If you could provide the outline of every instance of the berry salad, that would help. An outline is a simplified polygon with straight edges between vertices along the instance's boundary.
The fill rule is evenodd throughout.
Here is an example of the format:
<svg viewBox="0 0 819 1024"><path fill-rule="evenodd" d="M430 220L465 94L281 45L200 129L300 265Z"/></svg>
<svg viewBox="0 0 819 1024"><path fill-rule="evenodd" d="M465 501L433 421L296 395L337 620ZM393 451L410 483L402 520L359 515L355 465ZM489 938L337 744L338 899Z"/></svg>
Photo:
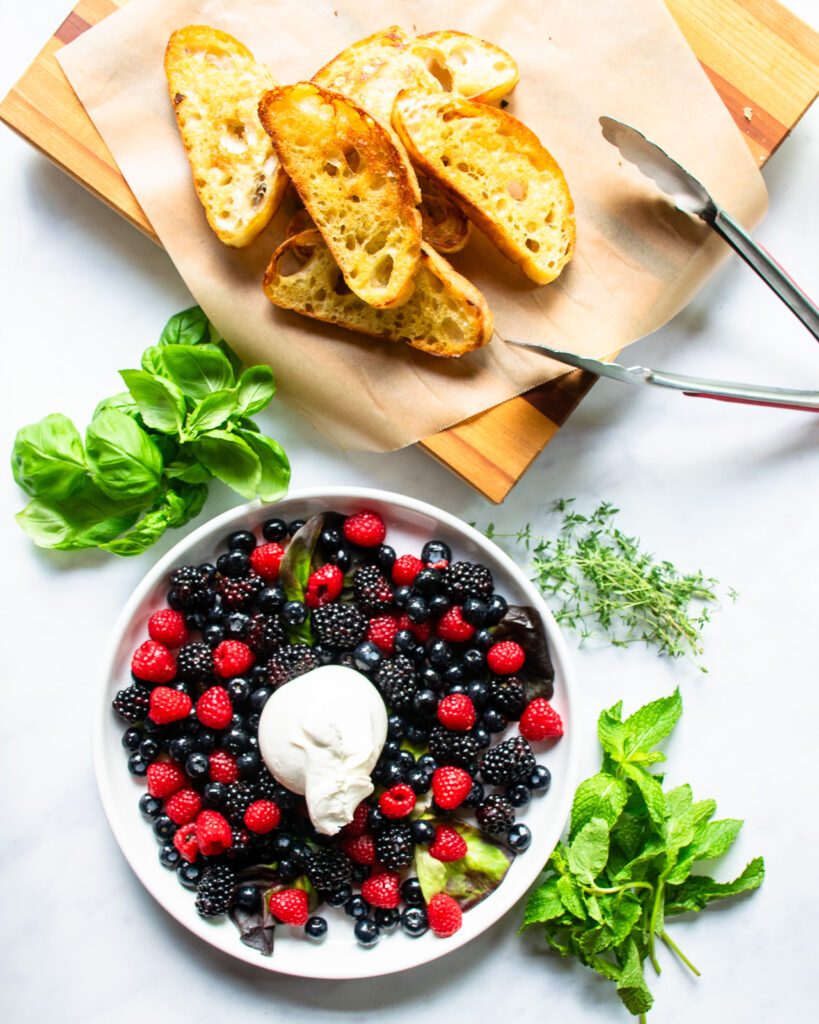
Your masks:
<svg viewBox="0 0 819 1024"><path fill-rule="evenodd" d="M550 788L550 772L536 757L564 734L561 719L551 704L554 673L542 625L535 609L508 605L485 565L457 559L446 543L431 537L420 552L396 552L388 543L386 524L376 513L364 510L346 517L331 511L303 520L268 519L257 535L247 529L230 533L213 564L178 566L168 579L167 605L148 618L147 637L132 654L132 684L116 693L112 709L126 725L122 738L129 772L147 784L138 807L157 839L159 860L195 897L196 912L207 918L230 917L244 943L270 956L277 927L288 927L319 943L331 928L351 927L360 946L371 947L390 931L450 937L462 927L462 915L501 884L514 858L528 849L533 837L521 817L531 800L543 798ZM318 739L309 757L291 735L315 736L324 713L334 740ZM333 703L333 687L343 684L366 702Z"/></svg>

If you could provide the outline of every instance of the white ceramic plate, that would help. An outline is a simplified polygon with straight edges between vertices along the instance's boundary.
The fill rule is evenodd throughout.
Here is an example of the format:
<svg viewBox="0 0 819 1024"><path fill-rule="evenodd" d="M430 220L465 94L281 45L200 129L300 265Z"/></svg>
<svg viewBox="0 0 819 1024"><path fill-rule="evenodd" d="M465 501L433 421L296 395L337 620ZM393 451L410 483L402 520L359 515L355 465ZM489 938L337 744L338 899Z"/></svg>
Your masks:
<svg viewBox="0 0 819 1024"><path fill-rule="evenodd" d="M237 958L264 969L305 977L344 979L382 975L421 965L457 948L479 935L511 908L530 887L560 837L579 775L578 692L566 647L554 619L526 575L488 539L453 516L424 502L393 493L363 488L334 488L295 492L275 506L243 505L216 517L179 542L146 575L126 605L116 625L96 707L93 734L96 777L107 817L125 857L149 892L180 923L208 943ZM374 948L364 949L355 942L351 921L340 912L324 907L330 927L326 941L317 945L304 938L300 929L277 928L273 957L265 957L240 943L238 929L228 920L211 921L200 918L194 907L194 894L180 886L174 873L159 864L156 840L136 807L145 783L129 775L120 741L124 726L110 709L114 692L130 683L130 658L135 647L147 637L146 625L149 614L165 604L168 574L176 565L214 561L224 537L237 528L255 529L273 515L292 520L330 509L347 514L366 507L379 512L388 524L388 542L400 553L419 553L425 540L436 537L449 543L456 559L478 560L491 568L498 591L512 604L527 604L540 611L556 672L554 703L565 724L565 737L548 749L535 750L539 760L553 772L550 792L536 796L520 815L533 832L532 846L515 859L499 889L465 914L461 930L447 940L429 933L412 939L400 931L384 936Z"/></svg>

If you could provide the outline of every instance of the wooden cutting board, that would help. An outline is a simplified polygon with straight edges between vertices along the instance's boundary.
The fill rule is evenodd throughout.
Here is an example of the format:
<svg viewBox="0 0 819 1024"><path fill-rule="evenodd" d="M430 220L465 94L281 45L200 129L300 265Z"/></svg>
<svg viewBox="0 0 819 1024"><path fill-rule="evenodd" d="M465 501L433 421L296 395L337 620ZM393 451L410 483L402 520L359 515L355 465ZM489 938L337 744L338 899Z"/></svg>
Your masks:
<svg viewBox="0 0 819 1024"><path fill-rule="evenodd" d="M819 92L819 35L774 0L666 0L668 7L732 116L761 167L794 127ZM81 0L58 28L25 74L0 104L0 118L95 195L157 242L156 235L57 63L55 52L123 5L127 0ZM598 378L583 371L575 371L419 442L422 448L493 501L501 502L537 455L551 441Z"/></svg>

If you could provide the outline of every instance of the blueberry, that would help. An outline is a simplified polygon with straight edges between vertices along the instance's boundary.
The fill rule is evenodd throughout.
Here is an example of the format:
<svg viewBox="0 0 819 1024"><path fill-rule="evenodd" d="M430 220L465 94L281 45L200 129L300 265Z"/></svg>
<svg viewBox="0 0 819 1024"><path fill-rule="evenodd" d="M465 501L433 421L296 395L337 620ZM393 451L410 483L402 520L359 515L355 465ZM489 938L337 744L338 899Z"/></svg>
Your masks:
<svg viewBox="0 0 819 1024"><path fill-rule="evenodd" d="M424 897L420 882L417 877L410 877L403 882L400 889L402 899L410 906L419 906L424 904Z"/></svg>
<svg viewBox="0 0 819 1024"><path fill-rule="evenodd" d="M343 907L352 896L352 890L350 886L344 886L336 890L326 894L326 901L330 906L338 908Z"/></svg>
<svg viewBox="0 0 819 1024"><path fill-rule="evenodd" d="M223 604L221 595L214 594L206 616L207 622L220 624L225 611Z"/></svg>
<svg viewBox="0 0 819 1024"><path fill-rule="evenodd" d="M413 582L413 590L418 594L424 596L431 596L440 590L442 586L442 578L440 572L434 569L423 569L415 578Z"/></svg>
<svg viewBox="0 0 819 1024"><path fill-rule="evenodd" d="M434 539L427 542L422 548L421 557L422 561L433 564L442 561L450 562L452 559L452 553L450 547L442 541Z"/></svg>
<svg viewBox="0 0 819 1024"><path fill-rule="evenodd" d="M412 723L407 727L406 734L406 739L411 743L419 745L426 744L429 738L429 727L418 723Z"/></svg>
<svg viewBox="0 0 819 1024"><path fill-rule="evenodd" d="M238 578L244 575L249 571L250 563L248 556L242 551L234 550L219 556L216 563L218 571L223 575L230 578Z"/></svg>
<svg viewBox="0 0 819 1024"><path fill-rule="evenodd" d="M294 519L288 524L287 531L290 537L291 537L306 524L304 519Z"/></svg>
<svg viewBox="0 0 819 1024"><path fill-rule="evenodd" d="M412 595L407 601L404 607L407 615L413 623L422 623L428 620L430 616L429 608L425 599L418 595Z"/></svg>
<svg viewBox="0 0 819 1024"><path fill-rule="evenodd" d="M467 684L464 682L458 682L450 686L447 690L447 695L462 694L466 694L467 690Z"/></svg>
<svg viewBox="0 0 819 1024"><path fill-rule="evenodd" d="M197 863L192 863L182 860L177 867L177 876L178 880L183 887L189 890L196 890L200 881L204 870L201 864Z"/></svg>
<svg viewBox="0 0 819 1024"><path fill-rule="evenodd" d="M421 769L416 766L406 773L406 781L410 786L416 795L423 795L429 791L431 784L431 780L429 775Z"/></svg>
<svg viewBox="0 0 819 1024"><path fill-rule="evenodd" d="M474 808L483 800L485 791L482 783L477 780L475 780L469 793L463 802L463 806L470 808Z"/></svg>
<svg viewBox="0 0 819 1024"><path fill-rule="evenodd" d="M356 921L354 928L355 936L360 945L366 948L370 948L376 945L380 937L380 930L373 919L366 917Z"/></svg>
<svg viewBox="0 0 819 1024"><path fill-rule="evenodd" d="M216 738L213 732L199 725L193 732L192 739L194 745L194 749L200 752L207 753L213 750L216 745Z"/></svg>
<svg viewBox="0 0 819 1024"><path fill-rule="evenodd" d="M438 695L433 689L418 689L413 696L413 710L420 718L427 719L434 717L438 706Z"/></svg>
<svg viewBox="0 0 819 1024"><path fill-rule="evenodd" d="M373 832L377 831L385 825L385 816L379 807L374 806L370 808L368 816L368 828Z"/></svg>
<svg viewBox="0 0 819 1024"><path fill-rule="evenodd" d="M250 618L246 613L235 611L228 614L225 618L225 632L228 637L234 639L243 639L247 634L250 623Z"/></svg>
<svg viewBox="0 0 819 1024"><path fill-rule="evenodd" d="M426 912L424 908L419 906L409 906L401 914L400 924L403 931L408 935L412 937L418 937L424 934L428 929L428 921Z"/></svg>
<svg viewBox="0 0 819 1024"><path fill-rule="evenodd" d="M435 835L435 828L429 821L421 820L411 822L412 838L417 845L429 845L434 841Z"/></svg>
<svg viewBox="0 0 819 1024"><path fill-rule="evenodd" d="M366 917L370 910L370 904L360 895L352 895L344 905L345 914L355 919L360 919Z"/></svg>
<svg viewBox="0 0 819 1024"><path fill-rule="evenodd" d="M134 752L129 757L127 763L128 770L133 776L142 777L146 775L149 762L138 752Z"/></svg>
<svg viewBox="0 0 819 1024"><path fill-rule="evenodd" d="M162 844L159 850L159 859L161 864L165 867L171 870L177 869L182 859L181 855L172 842Z"/></svg>
<svg viewBox="0 0 819 1024"><path fill-rule="evenodd" d="M393 597L394 603L400 608L405 608L412 596L412 591L410 587L402 585L395 589Z"/></svg>
<svg viewBox="0 0 819 1024"><path fill-rule="evenodd" d="M467 684L467 694L470 698L477 709L482 709L485 705L487 701L489 693L488 686L483 680L476 679Z"/></svg>
<svg viewBox="0 0 819 1024"><path fill-rule="evenodd" d="M236 676L224 684L234 706L240 705L246 701L250 695L250 684L245 678Z"/></svg>
<svg viewBox="0 0 819 1024"><path fill-rule="evenodd" d="M472 678L483 675L485 667L485 656L483 652L477 648L469 648L464 653L462 657L462 662L466 674Z"/></svg>
<svg viewBox="0 0 819 1024"><path fill-rule="evenodd" d="M417 644L417 641L413 633L407 629L396 631L394 639L394 644L395 650L399 653L406 653L414 650Z"/></svg>
<svg viewBox="0 0 819 1024"><path fill-rule="evenodd" d="M284 604L286 599L284 591L282 587L278 585L274 585L263 588L259 593L256 600L259 610L266 614L272 614L278 612Z"/></svg>
<svg viewBox="0 0 819 1024"><path fill-rule="evenodd" d="M146 820L154 820L160 813L162 809L162 800L152 796L146 792L141 797L139 801L139 808L142 815Z"/></svg>
<svg viewBox="0 0 819 1024"><path fill-rule="evenodd" d="M347 572L352 567L352 553L348 546L341 546L328 556L328 561L337 567L343 572Z"/></svg>
<svg viewBox="0 0 819 1024"><path fill-rule="evenodd" d="M434 616L439 616L446 612L452 605L452 600L446 593L437 593L430 597L429 602L430 613Z"/></svg>
<svg viewBox="0 0 819 1024"><path fill-rule="evenodd" d="M323 918L319 916L311 916L305 924L304 931L308 938L315 941L320 941L324 939L327 933L328 929L327 921Z"/></svg>
<svg viewBox="0 0 819 1024"><path fill-rule="evenodd" d="M139 753L145 758L150 761L156 758L160 751L160 746L156 739L149 737L145 737L139 745Z"/></svg>
<svg viewBox="0 0 819 1024"><path fill-rule="evenodd" d="M399 740L403 737L406 726L404 719L400 715L392 714L388 718L388 737Z"/></svg>
<svg viewBox="0 0 819 1024"><path fill-rule="evenodd" d="M332 649L321 644L314 644L312 649L313 653L320 665L326 665L332 663L335 655Z"/></svg>
<svg viewBox="0 0 819 1024"><path fill-rule="evenodd" d="M551 773L547 767L543 765L537 765L526 781L526 783L532 791L538 792L539 791L544 792L549 789L551 782Z"/></svg>
<svg viewBox="0 0 819 1024"><path fill-rule="evenodd" d="M386 575L390 575L396 559L396 552L391 546L383 544L378 547L376 554L376 562L378 566Z"/></svg>
<svg viewBox="0 0 819 1024"><path fill-rule="evenodd" d="M284 832L278 832L273 841L273 848L276 854L279 856L288 854L293 844L293 840L292 836Z"/></svg>
<svg viewBox="0 0 819 1024"><path fill-rule="evenodd" d="M398 926L400 919L400 913L397 908L377 908L374 912L374 919L376 924L382 931L391 932Z"/></svg>
<svg viewBox="0 0 819 1024"><path fill-rule="evenodd" d="M311 854L309 846L305 843L299 840L292 841L289 853L289 856L293 861L301 866L305 866L310 858Z"/></svg>
<svg viewBox="0 0 819 1024"><path fill-rule="evenodd" d="M299 876L302 872L301 867L289 858L282 858L278 861L277 870L278 874L282 881L290 881Z"/></svg>
<svg viewBox="0 0 819 1024"><path fill-rule="evenodd" d="M271 542L279 542L287 536L287 525L285 521L279 518L273 518L264 522L262 526L262 534L266 541Z"/></svg>
<svg viewBox="0 0 819 1024"><path fill-rule="evenodd" d="M441 677L438 671L430 666L424 666L420 671L420 682L423 688L436 690L440 689L442 682Z"/></svg>
<svg viewBox="0 0 819 1024"><path fill-rule="evenodd" d="M381 755L385 763L386 761L396 759L401 750L399 739L391 738L384 743Z"/></svg>
<svg viewBox="0 0 819 1024"><path fill-rule="evenodd" d="M185 624L189 631L196 632L201 632L204 628L207 622L207 618L204 614L197 612L190 612L185 615Z"/></svg>
<svg viewBox="0 0 819 1024"><path fill-rule="evenodd" d="M452 665L454 656L452 648L446 640L437 638L430 641L427 646L427 656L431 666L437 669L446 669Z"/></svg>
<svg viewBox="0 0 819 1024"><path fill-rule="evenodd" d="M496 625L506 614L508 610L508 605L505 599L499 594L492 594L487 603L487 613L485 618L484 625L489 626Z"/></svg>
<svg viewBox="0 0 819 1024"><path fill-rule="evenodd" d="M124 749L129 751L133 751L137 749L142 741L143 737L143 731L138 727L132 727L126 729L122 734L121 743Z"/></svg>
<svg viewBox="0 0 819 1024"><path fill-rule="evenodd" d="M438 765L434 757L430 753L425 753L417 760L417 766L423 770L428 774L432 774L438 766Z"/></svg>
<svg viewBox="0 0 819 1024"><path fill-rule="evenodd" d="M248 554L253 551L256 546L256 539L253 533L247 530L240 530L232 533L227 537L226 544L229 550L237 550Z"/></svg>
<svg viewBox="0 0 819 1024"><path fill-rule="evenodd" d="M319 538L319 544L324 552L331 552L343 545L344 541L343 532L339 527L325 527L321 532Z"/></svg>
<svg viewBox="0 0 819 1024"><path fill-rule="evenodd" d="M217 647L225 638L225 632L224 628L221 624L213 623L206 625L202 632L203 640L212 648Z"/></svg>
<svg viewBox="0 0 819 1024"><path fill-rule="evenodd" d="M223 805L227 793L225 784L217 781L211 781L204 786L203 793L204 802L210 808L217 808Z"/></svg>
<svg viewBox="0 0 819 1024"><path fill-rule="evenodd" d="M372 641L364 641L356 646L353 651L356 667L360 671L366 673L372 671L380 664L383 659L383 653L379 647Z"/></svg>
<svg viewBox="0 0 819 1024"><path fill-rule="evenodd" d="M495 642L494 637L491 630L485 628L477 630L472 639L472 643L480 650L484 652L488 650Z"/></svg>
<svg viewBox="0 0 819 1024"><path fill-rule="evenodd" d="M211 563L201 563L197 568L201 572L209 578L213 578L216 573L216 567Z"/></svg>
<svg viewBox="0 0 819 1024"><path fill-rule="evenodd" d="M251 740L256 739L257 743L259 742L255 734L257 733L260 720L261 714L253 713L247 716L247 726L251 733Z"/></svg>
<svg viewBox="0 0 819 1024"><path fill-rule="evenodd" d="M462 683L465 678L464 670L460 664L450 664L445 670L443 674L444 681L447 686Z"/></svg>
<svg viewBox="0 0 819 1024"><path fill-rule="evenodd" d="M351 871L352 880L356 883L361 884L371 875L372 871L370 866L362 864L353 864Z"/></svg>
<svg viewBox="0 0 819 1024"><path fill-rule="evenodd" d="M261 890L257 886L251 885L243 885L238 890L235 897L236 906L248 912L254 912L260 909L262 896Z"/></svg>
<svg viewBox="0 0 819 1024"><path fill-rule="evenodd" d="M400 750L398 755L397 760L401 767L403 772L407 772L415 767L415 757L409 750Z"/></svg>
<svg viewBox="0 0 819 1024"><path fill-rule="evenodd" d="M247 778L257 773L261 765L261 759L257 750L240 754L236 758L236 768L241 778Z"/></svg>
<svg viewBox="0 0 819 1024"><path fill-rule="evenodd" d="M530 846L532 837L529 828L525 825L521 823L517 823L511 828L507 834L507 841L510 847L517 852L521 852L525 850Z"/></svg>
<svg viewBox="0 0 819 1024"><path fill-rule="evenodd" d="M304 604L298 601L287 601L282 608L282 617L286 625L290 627L298 627L304 624L307 618L307 610Z"/></svg>
<svg viewBox="0 0 819 1024"><path fill-rule="evenodd" d="M506 794L506 798L513 807L520 808L526 805L529 801L531 797L531 791L524 783L517 783L507 787Z"/></svg>
<svg viewBox="0 0 819 1024"><path fill-rule="evenodd" d="M383 784L387 787L397 784L403 780L404 773L404 769L399 760L390 760L384 764L380 773Z"/></svg>
<svg viewBox="0 0 819 1024"><path fill-rule="evenodd" d="M260 714L263 708L273 691L270 687L262 686L255 690L251 695L249 699L249 706L252 712Z"/></svg>
<svg viewBox="0 0 819 1024"><path fill-rule="evenodd" d="M491 733L498 733L503 731L506 727L508 723L504 715L493 708L487 708L483 714L483 726Z"/></svg>
<svg viewBox="0 0 819 1024"><path fill-rule="evenodd" d="M157 839L164 840L171 840L177 829L178 828L167 814L161 813L153 820L153 832Z"/></svg>
<svg viewBox="0 0 819 1024"><path fill-rule="evenodd" d="M486 603L475 597L467 597L464 601L462 607L462 616L464 620L474 626L479 627L483 625L486 620L488 609Z"/></svg>
<svg viewBox="0 0 819 1024"><path fill-rule="evenodd" d="M206 753L198 751L189 755L185 762L185 772L191 779L196 780L204 779L207 775L209 771L209 759Z"/></svg>
<svg viewBox="0 0 819 1024"><path fill-rule="evenodd" d="M223 746L231 755L236 756L247 749L249 742L249 735L244 729L233 727L226 732L223 739Z"/></svg>
<svg viewBox="0 0 819 1024"><path fill-rule="evenodd" d="M472 735L478 745L478 749L487 749L491 744L491 735L487 729L482 726L476 726L472 732Z"/></svg>

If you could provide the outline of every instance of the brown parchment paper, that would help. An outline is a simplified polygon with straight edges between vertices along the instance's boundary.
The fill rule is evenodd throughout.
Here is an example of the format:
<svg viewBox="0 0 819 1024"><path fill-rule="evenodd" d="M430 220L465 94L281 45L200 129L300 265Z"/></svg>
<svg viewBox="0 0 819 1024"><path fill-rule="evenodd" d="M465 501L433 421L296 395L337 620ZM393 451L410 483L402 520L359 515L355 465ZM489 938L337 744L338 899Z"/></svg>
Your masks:
<svg viewBox="0 0 819 1024"><path fill-rule="evenodd" d="M681 214L602 138L597 118L605 113L635 125L689 168L747 228L757 223L767 206L764 184L744 141L661 0L378 0L134 0L58 53L60 63L191 292L244 360L272 365L283 397L303 411L318 429L342 447L385 451L398 448L490 407L567 370L542 356L504 343L504 339L536 340L589 355L604 356L655 330L682 308L726 254L726 247L704 227ZM574 259L555 284L534 285L477 231L467 250L451 259L485 294L495 314L496 336L487 348L456 360L438 360L405 346L378 342L271 307L259 284L270 254L283 236L286 209L250 248L226 249L210 231L195 193L167 93L162 60L169 33L185 24L209 24L236 35L285 83L305 79L352 41L395 22L411 33L453 28L477 34L506 48L520 64L521 78L508 108L537 133L564 169L576 205L578 242Z"/></svg>

